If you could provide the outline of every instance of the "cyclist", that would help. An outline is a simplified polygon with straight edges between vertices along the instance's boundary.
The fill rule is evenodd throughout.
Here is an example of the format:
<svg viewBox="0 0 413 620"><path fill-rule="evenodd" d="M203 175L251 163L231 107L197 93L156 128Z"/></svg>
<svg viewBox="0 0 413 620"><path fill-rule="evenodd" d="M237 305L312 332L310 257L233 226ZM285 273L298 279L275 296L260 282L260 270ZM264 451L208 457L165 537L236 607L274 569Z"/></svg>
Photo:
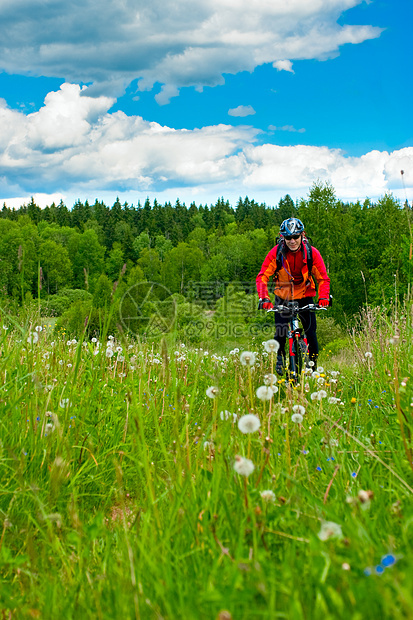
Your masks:
<svg viewBox="0 0 413 620"><path fill-rule="evenodd" d="M275 286L274 290L275 298L275 305L282 305L287 301L297 301L299 308L313 303L316 295L316 282L318 287L318 305L324 307L329 305L330 280L320 253L315 247L310 247L305 237L304 226L300 219L292 217L283 221L280 227L281 241L267 255L256 279L257 289L259 297L259 309L270 309L274 307L269 296L267 285L270 278L274 277ZM310 360L315 370L319 351L316 330L316 318L315 313L304 309L299 315L307 340ZM285 346L288 329L289 315L275 311L275 339L280 345L277 357L276 372L281 375L285 366Z"/></svg>

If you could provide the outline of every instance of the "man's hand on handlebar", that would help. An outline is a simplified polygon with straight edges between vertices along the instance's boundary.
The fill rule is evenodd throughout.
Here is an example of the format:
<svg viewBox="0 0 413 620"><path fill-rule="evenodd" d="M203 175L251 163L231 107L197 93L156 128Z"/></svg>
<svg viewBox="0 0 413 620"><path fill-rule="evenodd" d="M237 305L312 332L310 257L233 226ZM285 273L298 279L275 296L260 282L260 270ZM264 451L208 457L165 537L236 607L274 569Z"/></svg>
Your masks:
<svg viewBox="0 0 413 620"><path fill-rule="evenodd" d="M258 308L259 310L263 309L269 311L267 310L272 310L274 307L272 303L269 298L262 298L264 299L260 299L259 302Z"/></svg>
<svg viewBox="0 0 413 620"><path fill-rule="evenodd" d="M329 299L324 298L320 298L318 301L318 304L320 308L325 308L329 306Z"/></svg>

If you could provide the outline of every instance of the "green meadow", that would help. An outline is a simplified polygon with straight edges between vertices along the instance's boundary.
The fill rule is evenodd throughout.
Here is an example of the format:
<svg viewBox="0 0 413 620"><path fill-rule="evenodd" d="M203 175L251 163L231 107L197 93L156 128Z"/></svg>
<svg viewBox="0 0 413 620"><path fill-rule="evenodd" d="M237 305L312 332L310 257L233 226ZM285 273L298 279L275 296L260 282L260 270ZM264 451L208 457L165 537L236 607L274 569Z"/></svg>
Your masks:
<svg viewBox="0 0 413 620"><path fill-rule="evenodd" d="M101 338L70 338L41 322L20 326L3 315L1 328L0 559L1 574L0 601L1 618L82 619L206 619L210 620L410 618L413 614L413 465L412 461L413 397L410 382L412 355L412 306L410 301L400 308L365 310L343 349L334 355L326 348L320 356L318 371L307 370L296 387L275 376L271 343L256 337L235 349L216 339L195 347L170 335L147 342L108 334Z"/></svg>

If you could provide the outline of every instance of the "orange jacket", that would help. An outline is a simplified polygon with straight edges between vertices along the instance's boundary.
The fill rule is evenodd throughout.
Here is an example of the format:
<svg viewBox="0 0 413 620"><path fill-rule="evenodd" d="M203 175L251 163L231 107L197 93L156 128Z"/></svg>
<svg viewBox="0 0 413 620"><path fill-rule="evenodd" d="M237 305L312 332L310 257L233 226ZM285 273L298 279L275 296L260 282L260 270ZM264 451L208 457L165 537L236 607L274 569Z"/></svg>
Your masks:
<svg viewBox="0 0 413 620"><path fill-rule="evenodd" d="M291 275L291 269L288 261L292 254L287 248L282 257L282 267L278 272L275 281L274 294L285 300L294 300L306 297L314 297L316 294L315 280L318 285L318 297L328 299L330 288L330 280L327 274L324 262L319 251L313 246L312 251L313 262L311 276L309 276L307 261L307 249L303 243L298 251L302 252L303 259L301 272L302 276L300 283L296 283ZM269 298L267 283L277 270L277 263L276 259L278 246L275 246L268 254L263 263L260 271L256 279L257 290L260 299Z"/></svg>

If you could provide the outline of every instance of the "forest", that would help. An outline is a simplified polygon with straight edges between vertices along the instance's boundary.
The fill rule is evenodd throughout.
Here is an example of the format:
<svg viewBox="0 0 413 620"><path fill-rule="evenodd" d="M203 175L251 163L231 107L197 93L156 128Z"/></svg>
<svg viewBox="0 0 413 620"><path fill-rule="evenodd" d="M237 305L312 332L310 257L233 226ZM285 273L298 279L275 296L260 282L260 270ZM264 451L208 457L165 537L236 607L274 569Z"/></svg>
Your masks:
<svg viewBox="0 0 413 620"><path fill-rule="evenodd" d="M260 204L247 197L239 199L234 208L222 197L213 205L186 205L177 200L175 204L146 201L135 206L117 201L110 207L97 200L93 205L79 200L70 210L62 201L42 209L33 201L16 209L9 209L5 203L0 213L0 306L8 312L17 316L29 308L38 308L42 317L58 317L57 324L76 334L89 321L90 331L98 331L110 312L111 329L119 325L119 306L127 291L137 284L152 282L160 284L149 300L143 288L135 294L148 302L146 312L148 316L158 305L173 301L180 310L181 323L186 325L206 311L216 314L215 319L231 312L243 323L260 321L256 308L255 278L268 251L276 244L280 224L286 217L297 216L304 222L307 236L323 256L330 278L334 301L331 314L337 324L348 326L364 304L385 305L409 292L412 266L411 210L407 202L403 205L389 193L373 203L368 198L364 202L346 203L338 200L331 184L316 182L310 189L307 197L294 202L288 194L275 206ZM168 304L162 307L168 314Z"/></svg>

